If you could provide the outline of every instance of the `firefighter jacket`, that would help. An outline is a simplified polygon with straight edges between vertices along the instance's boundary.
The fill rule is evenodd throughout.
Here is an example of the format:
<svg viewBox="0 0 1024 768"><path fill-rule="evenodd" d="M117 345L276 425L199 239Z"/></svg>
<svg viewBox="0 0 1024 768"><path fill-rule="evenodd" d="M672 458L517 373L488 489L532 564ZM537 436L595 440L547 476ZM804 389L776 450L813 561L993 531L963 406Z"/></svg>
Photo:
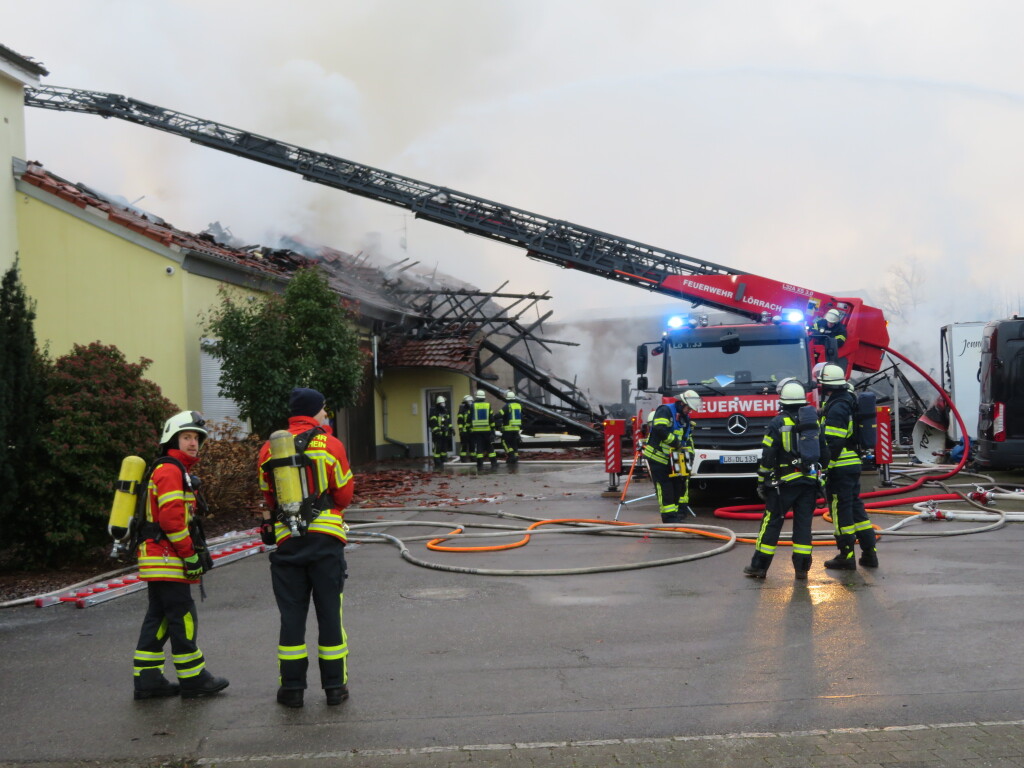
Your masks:
<svg viewBox="0 0 1024 768"><path fill-rule="evenodd" d="M822 414L819 421L831 458L827 466L828 471L850 467L861 468L861 460L854 447L854 428L853 419L856 408L856 398L848 389L834 389L828 395L822 407Z"/></svg>
<svg viewBox="0 0 1024 768"><path fill-rule="evenodd" d="M199 579L186 578L183 560L195 554L189 526L196 512L196 496L177 464L168 462L159 464L152 473L147 488L146 521L155 525L161 531L156 537L145 539L139 546L139 575L142 580L198 583ZM167 455L181 463L188 471L199 460L177 449L169 449Z"/></svg>
<svg viewBox="0 0 1024 768"><path fill-rule="evenodd" d="M351 502L354 490L354 480L343 444L331 433L330 428L319 424L315 418L306 416L289 417L288 431L295 436L318 427L324 431L313 436L307 446L305 454L312 462L312 466L301 468L306 474L307 487L316 495L324 494L317 517L308 525L307 535L317 533L331 536L345 542L347 538L347 527L344 521L344 510ZM270 444L268 440L261 449L259 456L259 485L269 509L276 509L277 504L273 488L273 474L264 466L270 458ZM280 544L291 536L288 526L278 519L275 523L276 542Z"/></svg>
<svg viewBox="0 0 1024 768"><path fill-rule="evenodd" d="M650 433L643 450L643 455L649 460L668 465L673 451L693 452L692 423L688 416L678 413L675 404L663 404L656 409L650 425ZM677 415L682 422L677 422Z"/></svg>
<svg viewBox="0 0 1024 768"><path fill-rule="evenodd" d="M453 435L452 420L447 408L436 404L431 410L428 420L429 427L433 436L438 437L448 437Z"/></svg>
<svg viewBox="0 0 1024 768"><path fill-rule="evenodd" d="M522 404L516 401L509 401L502 409L499 414L502 432L520 432L522 427Z"/></svg>
<svg viewBox="0 0 1024 768"><path fill-rule="evenodd" d="M762 453L757 473L759 484L777 482L781 485L810 482L818 484L816 469L799 464L799 455L796 443L798 434L793 430L796 424L796 411L783 408L770 422L762 442ZM819 451L825 456L826 444L819 432Z"/></svg>
<svg viewBox="0 0 1024 768"><path fill-rule="evenodd" d="M819 318L813 323L811 333L817 335L827 336L835 339L837 347L842 347L846 340L847 336L847 332L844 324L840 322L836 322L830 327L825 318Z"/></svg>
<svg viewBox="0 0 1024 768"><path fill-rule="evenodd" d="M470 430L474 432L493 431L496 427L494 417L490 403L485 400L477 400L472 403L470 418Z"/></svg>
<svg viewBox="0 0 1024 768"><path fill-rule="evenodd" d="M471 431L472 403L462 402L459 407L456 419L456 424L460 433L467 433Z"/></svg>

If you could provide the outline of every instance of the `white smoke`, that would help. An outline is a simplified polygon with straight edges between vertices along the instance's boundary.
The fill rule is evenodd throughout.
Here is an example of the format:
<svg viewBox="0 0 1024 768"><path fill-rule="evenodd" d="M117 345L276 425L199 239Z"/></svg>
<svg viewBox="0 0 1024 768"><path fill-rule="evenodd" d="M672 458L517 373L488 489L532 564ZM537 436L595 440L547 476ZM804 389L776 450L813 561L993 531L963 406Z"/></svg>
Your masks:
<svg viewBox="0 0 1024 768"><path fill-rule="evenodd" d="M6 45L43 62L51 71L46 83L116 92L510 205L827 293L855 285L871 297L884 289L892 266L917 257L927 270L919 305L889 325L896 348L935 358L941 324L1019 312L1024 273L1022 203L1024 104L1019 81L1024 55L1017 38L1024 7L1014 3L858 3L641 0L630 5L600 0L585 5L524 0L508 5L471 0L294 2L169 0L163 3L0 0ZM217 219L254 244L290 234L354 253L371 244L384 258L420 261L488 290L509 279L508 292L551 291L557 319L660 299L610 281L526 259L522 251L414 219L402 210L302 181L299 177L114 120L31 109L27 117L29 155L55 173L117 193L194 232ZM578 371L582 377L618 382L622 365ZM626 327L616 345L631 350L640 340Z"/></svg>

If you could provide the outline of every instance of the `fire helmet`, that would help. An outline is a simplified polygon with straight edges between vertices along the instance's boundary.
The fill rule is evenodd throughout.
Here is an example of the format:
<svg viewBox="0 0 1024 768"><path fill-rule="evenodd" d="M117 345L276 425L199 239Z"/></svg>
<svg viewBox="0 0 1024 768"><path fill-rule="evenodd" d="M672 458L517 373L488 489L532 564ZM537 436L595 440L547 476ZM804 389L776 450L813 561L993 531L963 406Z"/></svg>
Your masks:
<svg viewBox="0 0 1024 768"><path fill-rule="evenodd" d="M842 367L833 363L826 363L819 372L818 377L819 386L830 388L845 388L847 383L845 372Z"/></svg>
<svg viewBox="0 0 1024 768"><path fill-rule="evenodd" d="M468 395L464 396L463 401L465 403L469 403L473 402L473 396L471 395Z"/></svg>
<svg viewBox="0 0 1024 768"><path fill-rule="evenodd" d="M837 323L841 320L841 316L840 312L836 308L832 308L825 313L824 318L827 322L832 323Z"/></svg>
<svg viewBox="0 0 1024 768"><path fill-rule="evenodd" d="M201 413L194 411L183 411L168 419L164 425L160 441L160 445L166 448L177 448L177 444L173 441L179 433L189 431L196 432L199 437L200 448L208 435L204 428L205 421Z"/></svg>
<svg viewBox="0 0 1024 768"><path fill-rule="evenodd" d="M790 376L782 379L777 382L776 387L776 393L780 395L786 384L795 381L799 381L794 377Z"/></svg>
<svg viewBox="0 0 1024 768"><path fill-rule="evenodd" d="M685 390L685 391L677 395L677 401L689 407L695 411L699 411L701 407L702 401L700 396L695 390Z"/></svg>
<svg viewBox="0 0 1024 768"><path fill-rule="evenodd" d="M506 400L516 400L517 398L515 391L511 389L507 391L505 396Z"/></svg>
<svg viewBox="0 0 1024 768"><path fill-rule="evenodd" d="M482 389L478 389L475 394L475 399L477 400L481 400L485 399L486 395L484 391Z"/></svg>
<svg viewBox="0 0 1024 768"><path fill-rule="evenodd" d="M437 396L435 403L439 405L444 405L446 402L446 398L443 396Z"/></svg>
<svg viewBox="0 0 1024 768"><path fill-rule="evenodd" d="M800 382L793 379L786 382L782 387L780 391L780 403L783 405L806 405L807 403L805 391Z"/></svg>

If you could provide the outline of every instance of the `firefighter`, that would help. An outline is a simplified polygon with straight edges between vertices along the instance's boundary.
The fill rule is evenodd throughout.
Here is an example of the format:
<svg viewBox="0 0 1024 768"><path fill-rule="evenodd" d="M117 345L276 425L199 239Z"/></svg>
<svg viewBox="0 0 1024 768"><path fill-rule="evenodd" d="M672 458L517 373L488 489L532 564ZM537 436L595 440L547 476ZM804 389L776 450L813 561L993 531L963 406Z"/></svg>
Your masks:
<svg viewBox="0 0 1024 768"><path fill-rule="evenodd" d="M657 493L662 523L678 523L685 519L684 513L693 513L688 504L688 475L694 451L691 413L700 409L701 397L692 389L677 395L675 402L662 404L654 411L650 433L643 450ZM680 513L680 503L684 506L684 511Z"/></svg>
<svg viewBox="0 0 1024 768"><path fill-rule="evenodd" d="M456 419L456 424L459 434L459 460L464 463L469 462L472 451L471 423L471 419L473 399L473 395L466 395L460 404Z"/></svg>
<svg viewBox="0 0 1024 768"><path fill-rule="evenodd" d="M437 396L435 403L430 412L428 421L431 434L433 461L434 469L442 469L451 449L454 431L452 424L452 419L447 407L446 397L442 396Z"/></svg>
<svg viewBox="0 0 1024 768"><path fill-rule="evenodd" d="M160 458L151 475L147 486L146 521L141 532L143 540L139 547L139 577L147 583L148 606L134 655L134 698L138 700L179 695L183 698L198 698L215 694L230 685L228 679L213 676L205 667L205 658L197 643L197 615L190 584L199 583L204 570L193 542L193 521L197 508L198 478L187 474L198 461L199 451L208 434L201 413L184 410L166 421L161 435ZM169 639L178 684L171 683L163 675L164 647Z"/></svg>
<svg viewBox="0 0 1024 768"><path fill-rule="evenodd" d="M744 567L743 572L751 578L765 578L774 556L785 516L789 511L793 510L792 556L795 578L806 579L812 560L812 523L819 486L820 464L802 461L797 443L797 411L808 405L803 385L795 380L788 380L780 389L780 411L770 422L762 443L762 453L758 469L757 493L765 505L765 512L750 565ZM814 438L818 444L817 454L820 459L825 449L824 439L815 424Z"/></svg>
<svg viewBox="0 0 1024 768"><path fill-rule="evenodd" d="M333 434L327 423L325 398L319 391L297 387L290 393L288 431L295 436L312 434L303 453L309 463L301 468L312 503L308 527L298 536L280 519L270 520L266 511L261 532L266 543L276 543L277 547L270 555L272 585L280 616L278 655L279 679L277 702L289 708L302 708L309 659L305 639L309 602L312 595L318 624L317 652L321 685L325 692L327 705L337 705L348 698L347 676L347 639L342 620L343 594L346 571L344 549L347 539L343 513L353 497L354 483L344 446ZM277 508L268 440L259 453L259 485L269 510Z"/></svg>
<svg viewBox="0 0 1024 768"><path fill-rule="evenodd" d="M823 317L816 320L812 327L812 332L817 335L822 335L835 339L837 347L842 347L846 340L846 330L845 326L842 322L842 316L838 309L832 308L827 311Z"/></svg>
<svg viewBox="0 0 1024 768"><path fill-rule="evenodd" d="M820 420L823 434L831 458L826 469L825 498L831 512L839 554L823 564L827 569L856 570L855 542L861 546L860 564L866 567L877 568L876 536L860 496L861 459L854 447L854 417L856 410L856 399L848 385L844 371L839 365L828 363L821 368L818 381L823 397Z"/></svg>
<svg viewBox="0 0 1024 768"><path fill-rule="evenodd" d="M496 426L493 412L490 404L486 399L486 393L482 390L477 390L470 414L470 426L472 441L472 453L478 469L482 469L484 460L489 458L492 468L497 468L498 464L496 452L493 443L493 434Z"/></svg>
<svg viewBox="0 0 1024 768"><path fill-rule="evenodd" d="M518 453L521 442L522 412L522 406L515 391L510 389L506 394L506 404L499 413L502 437L502 444L505 451L507 464L514 465L518 463Z"/></svg>

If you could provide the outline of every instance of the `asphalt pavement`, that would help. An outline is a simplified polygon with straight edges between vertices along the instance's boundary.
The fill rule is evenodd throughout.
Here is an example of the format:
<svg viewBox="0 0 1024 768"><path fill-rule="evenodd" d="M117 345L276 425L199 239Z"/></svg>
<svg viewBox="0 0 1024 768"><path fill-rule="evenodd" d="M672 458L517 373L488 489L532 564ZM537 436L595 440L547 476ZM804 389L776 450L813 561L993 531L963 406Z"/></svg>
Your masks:
<svg viewBox="0 0 1024 768"><path fill-rule="evenodd" d="M349 545L345 603L351 698L340 707L326 707L313 664L304 708L289 710L275 704L277 624L266 553L215 568L206 578L207 599L199 605L199 639L212 673L230 678L230 687L211 700L132 700L132 653L145 607L144 591L86 608L22 606L0 612L0 766L333 766L900 766L1024 766L1022 571L1023 528L1019 522L971 534L950 534L986 526L984 522L911 522L902 529L929 536L882 536L879 569L828 573L820 565L835 549L817 546L809 580L795 581L787 553L780 554L763 582L742 576L753 549L746 543L729 544L728 530L754 537L757 521L722 520L710 514L727 497L702 497L695 522L715 537L537 533L525 545L499 551L459 553L429 551L422 540L468 524L526 527L524 518L613 520L619 499L604 496L608 478L598 464L531 465L523 461L517 473L450 466L450 490L467 503L452 510L351 509L350 523L395 523L368 530L393 536ZM652 524L659 518L653 498L623 506L621 520ZM522 536L460 540L458 546L506 546ZM652 493L649 482L631 483L628 500ZM905 519L899 514L871 516L884 529ZM1000 502L995 508L1008 512L1024 510L1019 502ZM653 561L681 560L671 565L643 567ZM316 647L313 618L307 642Z"/></svg>

